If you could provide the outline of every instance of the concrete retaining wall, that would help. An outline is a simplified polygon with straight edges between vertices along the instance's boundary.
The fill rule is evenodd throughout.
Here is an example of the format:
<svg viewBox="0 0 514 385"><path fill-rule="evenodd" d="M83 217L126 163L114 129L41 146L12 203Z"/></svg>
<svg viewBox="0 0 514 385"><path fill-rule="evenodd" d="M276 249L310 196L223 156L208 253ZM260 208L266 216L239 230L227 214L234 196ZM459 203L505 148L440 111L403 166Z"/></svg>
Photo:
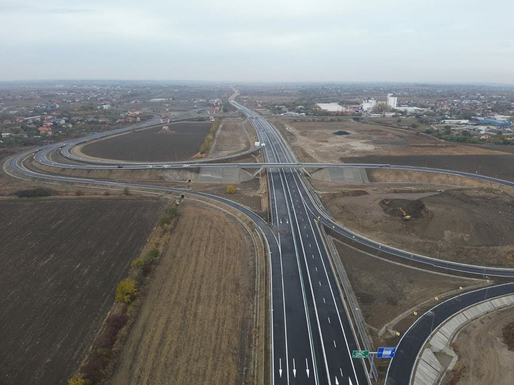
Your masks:
<svg viewBox="0 0 514 385"><path fill-rule="evenodd" d="M435 330L425 344L414 368L413 374L411 378L411 385L434 385L438 384L446 370L451 369L457 360L457 357L451 348L451 342L456 335L467 323L491 312L497 310L514 305L514 294L501 297L486 301L469 307L448 319Z"/></svg>

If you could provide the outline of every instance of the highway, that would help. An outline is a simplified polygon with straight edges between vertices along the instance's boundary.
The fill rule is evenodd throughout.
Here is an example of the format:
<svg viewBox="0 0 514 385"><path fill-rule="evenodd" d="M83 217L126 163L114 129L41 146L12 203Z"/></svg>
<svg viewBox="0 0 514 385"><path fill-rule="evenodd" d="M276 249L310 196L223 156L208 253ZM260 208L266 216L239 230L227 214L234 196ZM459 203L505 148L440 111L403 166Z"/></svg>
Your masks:
<svg viewBox="0 0 514 385"><path fill-rule="evenodd" d="M266 242L270 257L271 297L271 384L366 384L370 383L363 361L351 359L351 351L358 348L352 324L345 310L320 228L324 226L336 235L345 238L347 242L385 258L396 259L424 265L430 269L484 276L514 277L514 270L465 265L414 254L378 243L352 232L336 223L327 213L305 179L303 169L310 164L298 163L293 153L276 128L259 115L232 100L233 105L245 115L255 128L260 141L266 144L262 149L265 161L259 165L267 168L270 204L271 226L248 208L236 202L210 194L141 183L129 183L55 175L29 169L23 162L31 156L38 162L56 167L99 169L114 166L110 164L64 163L51 158L53 153L72 146L72 142L54 144L10 157L4 165L4 170L15 177L40 179L50 182L60 182L160 192L186 193L199 199L210 199L226 204L248 215L260 230ZM123 162L113 167L136 167L167 168L165 164L128 164ZM402 363L399 359L401 371L409 372L408 362ZM409 167L385 165L366 165L365 168L380 167ZM498 183L508 184L512 182L483 177ZM180 163L169 166L179 168L190 163ZM459 310L457 305L450 307L449 312ZM479 290L474 298L479 298L484 293ZM463 174L444 169L444 173ZM217 165L231 167L226 163ZM312 164L315 169L321 164ZM73 142L86 142L82 139Z"/></svg>
<svg viewBox="0 0 514 385"><path fill-rule="evenodd" d="M369 379L361 361L354 361L351 357L351 351L358 348L351 324L343 306L316 216L307 208L306 191L301 186L301 174L297 170L284 167L273 167L268 169L269 194L272 223L278 234L280 252L278 264L273 263L272 276L272 287L282 287L282 293L273 293L273 368L275 384L369 384ZM276 129L263 118L236 102L231 102L245 114L255 128L260 141L266 143L263 154L267 163L292 163L296 161L292 152L287 146Z"/></svg>

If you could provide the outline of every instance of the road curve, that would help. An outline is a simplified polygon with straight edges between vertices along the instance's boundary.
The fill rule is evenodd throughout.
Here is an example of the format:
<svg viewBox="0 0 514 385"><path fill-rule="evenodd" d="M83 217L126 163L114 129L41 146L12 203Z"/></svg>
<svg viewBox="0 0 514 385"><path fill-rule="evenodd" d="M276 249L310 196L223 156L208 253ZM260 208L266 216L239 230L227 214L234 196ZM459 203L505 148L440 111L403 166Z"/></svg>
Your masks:
<svg viewBox="0 0 514 385"><path fill-rule="evenodd" d="M412 373L419 353L432 333L437 327L455 314L474 304L514 292L514 283L506 283L476 290L464 293L447 300L437 305L428 311L417 320L404 334L398 343L395 357L391 360L386 376L385 385L410 385Z"/></svg>

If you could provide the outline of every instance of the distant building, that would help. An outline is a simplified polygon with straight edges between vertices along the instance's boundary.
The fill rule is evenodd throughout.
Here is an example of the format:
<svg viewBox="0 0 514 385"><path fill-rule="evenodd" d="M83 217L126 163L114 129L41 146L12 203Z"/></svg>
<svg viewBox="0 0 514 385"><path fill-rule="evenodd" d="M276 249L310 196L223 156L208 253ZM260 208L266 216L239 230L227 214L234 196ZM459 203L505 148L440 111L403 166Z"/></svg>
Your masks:
<svg viewBox="0 0 514 385"><path fill-rule="evenodd" d="M441 121L442 124L455 125L464 125L469 124L469 120L457 119L446 119Z"/></svg>
<svg viewBox="0 0 514 385"><path fill-rule="evenodd" d="M398 100L398 98L394 96L392 95L394 94L388 94L387 97L387 104L390 108L395 109L397 108Z"/></svg>
<svg viewBox="0 0 514 385"><path fill-rule="evenodd" d="M512 121L505 119L484 118L482 117L473 117L473 121L480 125L484 125L497 127L500 128L508 128L512 127Z"/></svg>
<svg viewBox="0 0 514 385"><path fill-rule="evenodd" d="M404 112L408 114L415 114L422 113L426 111L426 109L417 107L405 106L400 106L395 109Z"/></svg>
<svg viewBox="0 0 514 385"><path fill-rule="evenodd" d="M331 103L317 103L316 106L322 110L324 110L330 112L343 112L344 108L340 104L333 102Z"/></svg>
<svg viewBox="0 0 514 385"><path fill-rule="evenodd" d="M363 101L361 105L362 111L367 112L371 111L376 107L377 103L377 101L376 100L372 98L373 99L368 99Z"/></svg>

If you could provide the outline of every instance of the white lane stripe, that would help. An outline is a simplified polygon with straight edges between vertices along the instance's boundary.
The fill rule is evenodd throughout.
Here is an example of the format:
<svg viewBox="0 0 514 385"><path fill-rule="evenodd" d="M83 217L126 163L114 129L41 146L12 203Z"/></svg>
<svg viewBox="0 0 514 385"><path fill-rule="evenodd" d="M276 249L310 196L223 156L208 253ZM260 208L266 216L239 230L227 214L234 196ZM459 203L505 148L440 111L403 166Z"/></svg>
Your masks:
<svg viewBox="0 0 514 385"><path fill-rule="evenodd" d="M289 377L288 342L287 323L286 304L284 284L283 269L282 248L280 240L280 232L278 233L279 245L279 249L280 271L281 279L282 299L283 305L284 329L284 336L285 340L284 343L285 347L286 363L286 377L287 385L289 385L290 381ZM272 172L270 172L268 180L272 179L271 180L271 186L273 191L273 195L275 202L275 207L277 222L278 224L278 208L276 198L276 191ZM273 330L272 333L272 364L274 367L274 351ZM272 379L274 384L274 368L272 367L273 372ZM271 288L270 293L274 292ZM270 269L272 264L270 260ZM272 313L272 321L273 319L273 311ZM270 296L271 300L274 297ZM271 282L272 277L270 277ZM281 372L280 375L281 378Z"/></svg>
<svg viewBox="0 0 514 385"><path fill-rule="evenodd" d="M295 219L303 255L307 275L314 308L321 345L323 355L325 363L325 367L329 384L331 385L330 373L326 354L325 345L318 312L317 305L311 278L304 245L298 220L295 207L292 206L293 215ZM288 194L291 198L291 194L287 178L285 178L285 182Z"/></svg>
<svg viewBox="0 0 514 385"><path fill-rule="evenodd" d="M319 382L318 371L314 351L311 326L310 319L307 308L307 303L305 290L303 278L300 266L298 249L296 241L294 234L293 226L291 214L291 209L289 205L289 200L285 196L286 205L289 217L296 257L298 273L300 278L300 284L301 284L304 308L307 325L309 340L311 351L311 357L313 361L313 367L315 375L315 383L318 384ZM281 183L284 189L284 194L286 194L286 187L284 178L281 169L279 173Z"/></svg>
<svg viewBox="0 0 514 385"><path fill-rule="evenodd" d="M318 241L316 237L314 237L316 244L320 254L320 258L322 262L323 268L326 276L336 312L339 322L344 338L347 350L348 355L348 359L349 359L352 367L354 376L358 385L359 381L351 354L346 333L343 326L342 321L333 290L328 275L324 259L322 256L320 247ZM308 216L308 221L313 232L314 232L314 228L310 216ZM303 200L303 205L305 210L307 211L306 203ZM294 177L297 187L300 188L297 181L296 177ZM328 257L328 251L327 254ZM347 321L350 322L350 320Z"/></svg>
<svg viewBox="0 0 514 385"><path fill-rule="evenodd" d="M293 240L296 253L297 265L302 291L304 308L309 338L309 342L311 351L311 356L313 363L313 367L315 375L315 382L317 385L319 381L318 377L317 368L314 352L310 319L307 311L307 307L305 291L304 287L303 278L301 274L300 267L298 259L298 252L291 219L291 212L288 199L284 196L286 204L289 220L289 224L292 232ZM283 190L284 194L285 196L286 193L284 182L283 170L279 168L277 174L279 175ZM271 148L273 151L273 144ZM289 369L287 374L289 375ZM289 382L289 376L288 380Z"/></svg>

